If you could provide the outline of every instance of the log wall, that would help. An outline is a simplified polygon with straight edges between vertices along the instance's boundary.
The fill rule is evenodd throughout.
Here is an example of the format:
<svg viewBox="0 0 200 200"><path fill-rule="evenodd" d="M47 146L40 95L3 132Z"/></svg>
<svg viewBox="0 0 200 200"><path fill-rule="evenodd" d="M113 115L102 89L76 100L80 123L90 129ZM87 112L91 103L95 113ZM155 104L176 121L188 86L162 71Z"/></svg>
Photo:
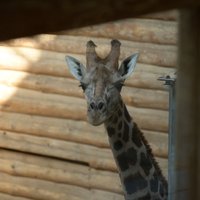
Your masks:
<svg viewBox="0 0 200 200"><path fill-rule="evenodd" d="M65 55L73 55L85 63L85 44L90 38L98 44L97 52L101 55L105 55L110 49L110 38L120 39L122 46L120 60L137 51L140 55L136 70L133 76L127 81L122 93L123 98L126 103L131 114L145 134L164 173L167 177L168 137L168 93L165 87L156 78L173 72L176 64L176 39L176 30L177 24L175 11L168 13L144 16L137 19L130 19L58 33L37 35L33 37L17 39L1 43L0 50L0 167L0 199L9 200L58 200L62 199L79 200L91 199L98 200L111 199L120 200L124 199L116 168L108 143L106 133L103 126L93 127L86 122L86 103L78 82L74 80L68 71L64 59Z"/></svg>

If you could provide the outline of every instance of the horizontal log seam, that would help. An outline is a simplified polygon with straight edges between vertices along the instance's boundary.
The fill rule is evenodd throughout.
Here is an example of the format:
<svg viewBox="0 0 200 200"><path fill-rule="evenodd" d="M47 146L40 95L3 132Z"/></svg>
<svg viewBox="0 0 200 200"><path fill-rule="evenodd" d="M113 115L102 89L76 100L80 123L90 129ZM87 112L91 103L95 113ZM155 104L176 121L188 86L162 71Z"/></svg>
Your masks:
<svg viewBox="0 0 200 200"><path fill-rule="evenodd" d="M18 80L20 77L20 73L15 72L11 72L4 70L0 70L0 87L3 86L7 87L12 87L16 88L16 92L24 89L28 91L42 92L42 94L57 95L73 97L83 99L84 97L82 90L78 88L78 83L72 79L63 79L59 80L59 79L48 76L40 75L28 75L25 73L21 73L22 80ZM126 84L122 91L122 96L126 104L134 107L143 108L149 108L161 110L168 110L168 95L167 91L150 89L148 88L141 88L126 86ZM10 80L6 80L8 75L10 75ZM23 78L23 75L27 75L28 76ZM144 98L141 97L143 93ZM144 97L148 96L148 98ZM43 81L42 79L43 76Z"/></svg>
<svg viewBox="0 0 200 200"><path fill-rule="evenodd" d="M150 115L145 115L144 110L136 110L136 108L135 108L132 110L131 111L129 107L129 110L131 114L134 118L134 121L140 125L142 130L143 129L145 130L152 131L167 132L167 113L163 113L163 110L160 116L158 113L158 116L151 115L151 118ZM0 106L1 107L1 111L13 113L25 114L33 116L37 116L53 118L60 119L66 119L64 120L73 119L71 120L86 122L86 114L83 114L82 112L82 116L76 116L74 113L70 113L70 114L74 114L73 116L68 114L64 115L65 116L60 116L60 114L49 114L45 111L50 109L43 108L39 109L40 111L40 113L34 111L36 104L32 105L34 106L28 110L21 109L17 109L18 106L19 108L19 104L17 103L11 105L7 103L2 106ZM158 117L160 121L159 127L158 124ZM138 113L141 111L143 111L142 113ZM158 125L155 127L156 123ZM147 111L146 107L145 110ZM12 106L11 108L9 107ZM41 112L42 110L42 114ZM143 121L142 119L143 117ZM146 122L146 126L145 124Z"/></svg>
<svg viewBox="0 0 200 200"><path fill-rule="evenodd" d="M14 176L17 176L33 178L41 180L45 180L53 182L58 183L68 184L78 186L89 189L98 189L117 193L122 194L122 191L118 175L118 173L97 170L79 165L73 165L73 169L70 169L67 165L65 170L46 167L35 164L31 164L20 161L18 161L16 157L14 160L4 159L0 158L1 164L0 168L0 172L7 173ZM111 184L114 182L116 184Z"/></svg>
<svg viewBox="0 0 200 200"><path fill-rule="evenodd" d="M0 199L3 200L35 200L31 198L28 198L17 196L11 194L3 193L0 192Z"/></svg>
<svg viewBox="0 0 200 200"><path fill-rule="evenodd" d="M105 198L107 199L112 198L120 197L121 195L114 193L98 190L93 189L89 190L81 187L64 184L56 184L53 182L42 180L37 180L37 184L35 183L36 179L32 178L18 177L9 175L5 173L0 172L0 174L2 182L0 182L0 192L4 192L4 193L36 199L51 200L57 200L69 198L73 200L80 200L83 198L88 200L91 195L95 196L95 191L98 191L99 195L103 195L100 198L101 200Z"/></svg>
<svg viewBox="0 0 200 200"><path fill-rule="evenodd" d="M123 41L122 40L123 44L121 52L121 59L123 59L128 56L129 56L134 53L134 51L140 52L140 56L137 62L161 65L167 67L175 67L176 63L176 53L177 49L176 46L164 45L159 45L135 42L134 41L135 45L127 41ZM64 58L66 54L73 54L75 53L81 55L85 54L85 43L86 43L88 39L92 39L94 38L82 37L81 40L79 36L79 44L76 43L72 44L73 40L77 41L77 37L69 36L65 37L57 36L58 39L59 37L60 42L68 44L69 45L60 47L60 44L56 44L58 47L59 45L60 50L56 49L58 51L55 51L55 47L52 48L51 46L54 46L51 43L54 38L55 41L55 36L53 35L41 35L35 37L41 39L39 40L44 40L45 36L50 40L48 44L49 45L47 48L43 48L34 46L31 48L26 45L22 46L22 45L18 46L18 45L14 46L13 44L12 49L15 50L23 50L30 51L32 48L32 51L42 51L50 58L54 57L50 54L54 54L54 56L59 55L60 56L64 53L63 58ZM105 54L107 54L110 47L108 41L104 39L95 38L93 39L101 44L102 43L103 44L98 47L97 48L97 52L101 54L99 55L105 56ZM36 40L34 43L38 45L39 41ZM29 38L25 38L25 40L32 40ZM170 60L165 58L170 57ZM22 44L26 44L24 41ZM50 46L52 49L48 48ZM34 38L31 39L34 41ZM3 47L6 48L6 46Z"/></svg>

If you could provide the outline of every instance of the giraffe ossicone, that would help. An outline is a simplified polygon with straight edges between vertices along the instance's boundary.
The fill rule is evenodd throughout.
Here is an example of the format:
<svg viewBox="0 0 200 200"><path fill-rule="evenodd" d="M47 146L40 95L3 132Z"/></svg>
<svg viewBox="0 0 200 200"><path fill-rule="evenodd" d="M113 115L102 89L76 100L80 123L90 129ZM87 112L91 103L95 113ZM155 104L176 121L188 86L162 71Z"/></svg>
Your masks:
<svg viewBox="0 0 200 200"><path fill-rule="evenodd" d="M80 81L80 86L82 87L87 103L87 115L89 123L96 126L104 123L106 129L108 134L110 144L118 169L125 197L126 200L167 200L167 182L162 174L157 162L155 160L150 147L142 133L135 122L131 118L120 94L122 88L126 79L134 72L138 56L138 53L133 54L121 62L119 67L120 45L122 44L117 40L112 40L110 53L104 58L100 58L95 51L96 44L92 41L88 41L86 47L86 66L85 66L75 58L70 56L66 56L66 60L69 70L76 79Z"/></svg>

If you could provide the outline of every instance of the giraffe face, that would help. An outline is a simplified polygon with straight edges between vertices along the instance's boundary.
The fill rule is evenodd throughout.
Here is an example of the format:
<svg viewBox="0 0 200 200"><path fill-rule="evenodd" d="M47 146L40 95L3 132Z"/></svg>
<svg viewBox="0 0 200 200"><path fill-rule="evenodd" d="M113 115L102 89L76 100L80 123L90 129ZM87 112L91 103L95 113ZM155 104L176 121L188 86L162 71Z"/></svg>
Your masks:
<svg viewBox="0 0 200 200"><path fill-rule="evenodd" d="M116 111L118 106L118 102L120 101L120 92L123 84L123 80L121 80L119 75L118 73L114 73L102 65L101 64L88 71L84 77L81 81L81 86L85 95L85 96L87 103L87 115L89 123L93 125L99 125L105 121Z"/></svg>
<svg viewBox="0 0 200 200"><path fill-rule="evenodd" d="M81 63L76 59L70 56L66 56L66 60L70 71L74 77L80 81L80 86L82 87L87 103L87 116L89 123L96 126L101 124L105 122L112 114L118 110L119 103L121 99L121 94L120 96L121 89L125 80L133 71L137 60L138 54L134 54L123 61L119 69L118 70L118 60L114 62L109 62L109 58L103 59L96 57L93 63L87 62L91 66L84 67L82 63ZM117 65L113 67L113 64Z"/></svg>

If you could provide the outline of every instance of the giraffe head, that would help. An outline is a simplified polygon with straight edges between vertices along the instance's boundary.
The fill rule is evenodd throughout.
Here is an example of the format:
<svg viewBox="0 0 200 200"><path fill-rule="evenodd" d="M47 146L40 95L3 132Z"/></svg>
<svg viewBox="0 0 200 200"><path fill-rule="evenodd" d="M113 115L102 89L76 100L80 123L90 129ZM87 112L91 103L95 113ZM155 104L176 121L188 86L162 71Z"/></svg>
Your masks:
<svg viewBox="0 0 200 200"><path fill-rule="evenodd" d="M130 56L123 61L119 68L118 63L120 52L120 47L121 43L117 40L111 40L111 50L106 58L100 58L97 54L95 50L96 45L91 41L87 41L86 56L86 67L80 62L76 59L70 56L66 56L66 61L68 65L70 71L75 78L80 81L80 86L82 87L87 103L88 108L87 111L88 121L93 125L99 125L106 121L110 117L118 110L119 104L121 100L121 94L120 96L121 89L125 80L134 70L136 63L138 55L137 53Z"/></svg>

